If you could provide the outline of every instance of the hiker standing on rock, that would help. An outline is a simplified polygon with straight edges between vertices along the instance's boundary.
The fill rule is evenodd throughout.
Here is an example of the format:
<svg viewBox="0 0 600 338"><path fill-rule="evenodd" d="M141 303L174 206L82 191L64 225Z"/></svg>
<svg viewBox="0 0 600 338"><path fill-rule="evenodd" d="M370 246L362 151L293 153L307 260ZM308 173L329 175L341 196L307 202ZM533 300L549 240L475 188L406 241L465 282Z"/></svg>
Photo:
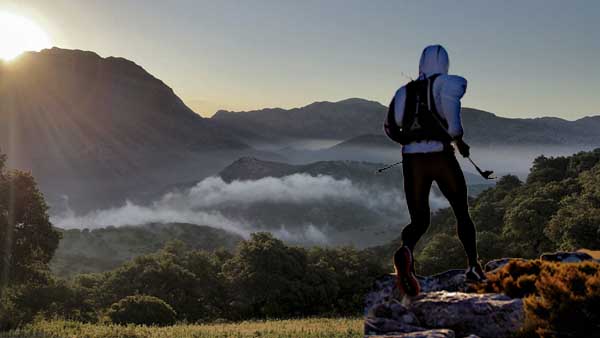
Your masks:
<svg viewBox="0 0 600 338"><path fill-rule="evenodd" d="M414 269L413 251L418 241L426 231L430 222L429 193L434 180L449 202L456 218L458 236L466 252L469 266L464 274L468 281L485 281L485 275L478 260L476 241L476 230L469 214L466 182L454 152L453 144L463 157L469 157L470 147L462 140L463 132L461 120L461 99L466 91L467 81L460 76L448 75L449 59L446 51L441 45L433 45L425 48L421 56L419 67L419 78L398 89L390 105L388 115L384 127L386 134L395 141L402 144L404 184L404 188L411 221L402 231L402 247L397 250L393 257L398 287L401 293L411 296L418 295L420 288Z"/></svg>

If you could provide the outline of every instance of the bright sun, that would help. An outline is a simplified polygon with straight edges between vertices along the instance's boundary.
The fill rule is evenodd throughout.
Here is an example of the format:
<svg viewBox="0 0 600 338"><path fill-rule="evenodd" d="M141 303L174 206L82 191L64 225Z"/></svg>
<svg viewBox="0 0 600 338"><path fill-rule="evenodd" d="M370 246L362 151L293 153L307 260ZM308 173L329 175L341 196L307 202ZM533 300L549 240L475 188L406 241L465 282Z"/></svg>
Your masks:
<svg viewBox="0 0 600 338"><path fill-rule="evenodd" d="M38 25L24 17L5 12L0 12L0 59L9 60L13 59L25 51L37 51L51 46L51 42L48 36Z"/></svg>

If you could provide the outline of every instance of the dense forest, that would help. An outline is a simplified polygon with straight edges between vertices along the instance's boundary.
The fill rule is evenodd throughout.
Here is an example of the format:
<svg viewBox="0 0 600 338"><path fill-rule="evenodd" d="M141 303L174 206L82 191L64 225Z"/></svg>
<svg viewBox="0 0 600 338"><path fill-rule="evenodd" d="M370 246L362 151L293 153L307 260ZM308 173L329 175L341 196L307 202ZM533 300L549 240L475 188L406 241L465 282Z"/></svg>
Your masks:
<svg viewBox="0 0 600 338"><path fill-rule="evenodd" d="M149 224L116 227L112 226L96 229L57 229L61 234L59 245L50 263L51 272L60 277L68 277L82 273L102 272L114 269L137 256L153 253L159 250L169 241L180 240L190 249L204 249L210 251L221 249L233 250L242 239L241 236L213 227L183 223L147 223Z"/></svg>
<svg viewBox="0 0 600 338"><path fill-rule="evenodd" d="M46 204L31 174L5 169L6 156L0 158L0 283L0 329L11 329L38 318L63 318L86 322L140 323L169 324L179 321L194 322L256 318L279 318L318 315L355 315L361 312L363 296L375 278L389 271L389 256L399 243L399 238L388 245L361 251L350 247L326 248L304 248L287 245L267 233L255 233L249 239L240 241L234 250L217 249L208 251L191 248L181 241L171 241L156 252L140 255L108 272L75 275L67 279L59 278L50 271L49 263L59 244L61 234L49 222ZM479 249L483 260L507 256L531 258L545 251L600 248L600 149L590 152L582 152L569 157L537 158L526 181L522 182L514 176L503 176L495 187L488 189L471 201L471 212L478 229ZM454 218L450 209L442 209L433 215L431 228L420 243L417 256L420 273L430 273L454 267L463 268L464 255L454 232Z"/></svg>
<svg viewBox="0 0 600 338"><path fill-rule="evenodd" d="M349 247L308 249L286 245L268 233L254 233L249 240L241 241L234 250L217 249L210 252L188 248L183 241L172 241L156 252L138 256L109 272L90 274L79 274L67 279L57 277L50 270L49 263L59 244L61 233L50 224L47 212L48 208L31 174L5 169L6 156L0 158L0 239L0 274L0 330L18 327L37 318L62 318L86 322L170 324L176 321L201 322L219 319L272 318L293 317L320 314L338 315L359 313L363 302L362 296L369 288L373 279L386 272L376 257Z"/></svg>
<svg viewBox="0 0 600 338"><path fill-rule="evenodd" d="M594 249L600 248L600 169L600 149L588 152L582 152L566 157L537 157L525 182L520 181L516 176L508 175L500 178L495 186L485 190L470 202L470 212L478 232L478 247L481 260L486 261L502 257L511 257L534 258L545 252L559 250L572 251L583 248ZM416 249L417 270L423 274L430 274L453 268L465 268L466 261L461 244L455 233L455 220L450 207L436 211L432 216L431 225ZM388 244L372 250L381 257L389 257L401 242L401 237Z"/></svg>

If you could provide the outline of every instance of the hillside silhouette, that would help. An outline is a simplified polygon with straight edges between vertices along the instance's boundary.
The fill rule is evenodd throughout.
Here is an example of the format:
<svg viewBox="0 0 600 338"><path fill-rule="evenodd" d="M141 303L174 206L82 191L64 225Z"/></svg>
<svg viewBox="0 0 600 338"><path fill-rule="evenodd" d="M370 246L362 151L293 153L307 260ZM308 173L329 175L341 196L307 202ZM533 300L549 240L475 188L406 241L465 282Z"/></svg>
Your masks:
<svg viewBox="0 0 600 338"><path fill-rule="evenodd" d="M54 48L38 52L28 52L12 62L0 64L0 148L9 155L9 166L33 171L43 190L50 195L52 204L60 203L59 195L68 195L72 207L96 207L110 203L110 199L118 196L122 199L127 195L174 181L203 177L245 153L250 148L226 129L216 127L208 120L201 117L188 108L170 87L133 62L123 58L111 57L103 58L92 52Z"/></svg>

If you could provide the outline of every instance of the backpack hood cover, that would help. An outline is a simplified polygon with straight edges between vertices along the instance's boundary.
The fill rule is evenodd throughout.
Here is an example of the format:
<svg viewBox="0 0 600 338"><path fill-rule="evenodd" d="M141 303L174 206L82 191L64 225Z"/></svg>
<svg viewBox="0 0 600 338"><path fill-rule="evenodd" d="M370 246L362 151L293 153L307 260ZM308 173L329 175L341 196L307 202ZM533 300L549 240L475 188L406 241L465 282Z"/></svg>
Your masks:
<svg viewBox="0 0 600 338"><path fill-rule="evenodd" d="M422 53L420 60L419 67L419 76L428 77L434 74L448 74L449 64L449 58L446 50L440 45L432 45L425 48Z"/></svg>

